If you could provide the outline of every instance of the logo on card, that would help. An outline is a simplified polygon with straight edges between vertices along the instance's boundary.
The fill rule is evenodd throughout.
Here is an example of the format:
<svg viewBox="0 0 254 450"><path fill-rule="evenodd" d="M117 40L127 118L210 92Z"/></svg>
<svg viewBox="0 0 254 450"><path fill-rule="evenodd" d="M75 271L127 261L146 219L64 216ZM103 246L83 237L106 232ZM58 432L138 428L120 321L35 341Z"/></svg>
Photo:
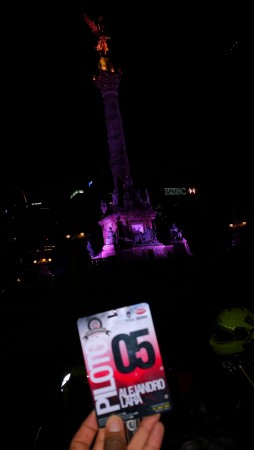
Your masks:
<svg viewBox="0 0 254 450"><path fill-rule="evenodd" d="M107 333L105 334L109 335L110 331L103 327L100 319L96 317L94 317L89 320L88 325L89 330L86 332L84 337L83 338L83 339L87 340L89 336L90 336L96 333Z"/></svg>
<svg viewBox="0 0 254 450"><path fill-rule="evenodd" d="M136 314L141 315L145 313L146 312L146 308L144 307L138 307L135 311Z"/></svg>

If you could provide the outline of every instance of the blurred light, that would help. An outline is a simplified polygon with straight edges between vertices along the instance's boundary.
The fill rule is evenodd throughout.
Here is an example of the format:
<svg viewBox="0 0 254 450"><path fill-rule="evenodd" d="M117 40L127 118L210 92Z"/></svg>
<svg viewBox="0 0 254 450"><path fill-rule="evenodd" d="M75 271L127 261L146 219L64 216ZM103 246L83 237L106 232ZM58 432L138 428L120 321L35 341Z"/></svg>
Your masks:
<svg viewBox="0 0 254 450"><path fill-rule="evenodd" d="M77 190L73 192L70 196L70 199L74 198L76 195L80 194L84 194L85 193L84 190L80 190L82 189L78 190Z"/></svg>
<svg viewBox="0 0 254 450"><path fill-rule="evenodd" d="M233 229L243 227L247 225L247 222L245 221L241 221L243 222L235 223L230 223L228 226L231 228L235 228Z"/></svg>
<svg viewBox="0 0 254 450"><path fill-rule="evenodd" d="M189 188L188 189L188 193L194 195L197 193L197 189L195 187L191 187Z"/></svg>
<svg viewBox="0 0 254 450"><path fill-rule="evenodd" d="M63 380L61 384L61 388L63 388L63 387L69 380L71 376L71 373L68 373L63 379Z"/></svg>

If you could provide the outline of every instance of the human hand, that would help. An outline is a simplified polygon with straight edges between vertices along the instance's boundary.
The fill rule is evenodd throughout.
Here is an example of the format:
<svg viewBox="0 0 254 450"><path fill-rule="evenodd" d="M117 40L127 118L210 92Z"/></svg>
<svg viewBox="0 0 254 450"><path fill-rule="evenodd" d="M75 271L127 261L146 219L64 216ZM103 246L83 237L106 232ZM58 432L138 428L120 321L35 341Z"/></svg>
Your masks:
<svg viewBox="0 0 254 450"><path fill-rule="evenodd" d="M157 414L143 418L140 423L136 432L127 445L123 420L119 416L115 415L110 416L104 428L98 428L96 417L94 409L83 422L78 430L73 437L70 444L69 450L160 450L164 434L164 426L160 421L160 414Z"/></svg>

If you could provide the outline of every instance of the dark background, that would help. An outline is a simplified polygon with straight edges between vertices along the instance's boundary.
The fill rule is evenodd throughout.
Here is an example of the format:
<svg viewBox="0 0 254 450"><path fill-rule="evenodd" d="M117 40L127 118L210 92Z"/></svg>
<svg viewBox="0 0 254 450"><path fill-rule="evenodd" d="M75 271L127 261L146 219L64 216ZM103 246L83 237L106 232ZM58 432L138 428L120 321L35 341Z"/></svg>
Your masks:
<svg viewBox="0 0 254 450"><path fill-rule="evenodd" d="M99 205L101 193L112 192L112 182L108 158L108 147L101 94L93 84L92 77L97 73L99 55L95 48L97 39L83 19L85 13L97 24L99 15L103 15L106 29L110 37L109 46L111 60L122 69L122 78L119 90L119 101L131 171L135 186L148 189L153 207L165 210L169 220L178 222L188 240L194 232L199 241L212 234L221 233L228 222L246 220L253 224L253 180L250 159L253 140L251 125L252 84L253 76L250 8L243 4L207 2L203 5L165 5L162 1L149 8L145 3L133 5L126 1L121 4L79 1L68 5L37 3L32 7L21 5L12 6L4 16L2 107L2 171L0 197L1 213L21 188L29 202L40 201L60 211L60 216L74 217L73 211L65 207L74 189L84 189L87 195L89 180L93 180L95 195L78 207L82 213L78 219L85 224L92 219L97 224L100 212ZM182 198L165 196L165 188L197 187L197 196L184 203Z"/></svg>
<svg viewBox="0 0 254 450"><path fill-rule="evenodd" d="M153 203L170 201L164 195L164 187L198 186L197 202L188 204L184 213L184 233L195 256L195 247L188 234L188 221L197 226L195 237L208 260L179 261L160 272L133 266L127 276L119 270L119 278L112 268L93 277L88 273L80 286L75 279L69 285L30 285L1 293L3 368L8 383L4 384L11 423L19 430L13 438L20 440L25 433L28 442L33 442L39 427L51 417L53 430L57 416L52 404L65 368L81 355L76 326L76 318L112 307L143 301L151 302L155 325L162 351L172 365L174 354L196 356L203 362L202 348L208 345L208 326L217 311L229 305L249 304L251 271L248 259L240 253L239 260L228 255L219 262L210 257L218 243L212 232L225 217L232 219L234 209L241 219L247 215L253 221L253 189L251 155L253 144L252 129L253 79L250 5L227 2L206 2L203 6L157 3L149 7L144 3L122 2L118 4L79 1L70 5L45 2L26 5L12 2L2 14L1 167L1 212L20 186L29 201L37 200L63 207L73 189L87 187L88 180L109 179L108 150L101 96L92 83L92 75L97 72L98 55L94 48L96 40L82 18L85 11L95 22L102 13L110 35L110 55L123 72L119 95L127 148L133 177L136 183L148 187ZM4 279L10 270L5 260ZM58 437L65 430L60 422ZM87 209L84 221L92 210ZM72 432L78 428L75 421Z"/></svg>
<svg viewBox="0 0 254 450"><path fill-rule="evenodd" d="M110 39L110 56L123 73L119 93L119 100L132 175L136 184L149 189L152 202L156 205L164 196L164 188L197 185L204 201L220 206L220 210L235 202L249 213L253 187L250 160L250 151L253 142L250 113L253 96L252 82L253 72L251 61L252 52L250 7L245 4L226 2L207 2L203 5L165 5L162 1L154 5L106 2L79 1L68 5L37 3L32 6L14 4L5 12L3 25L2 148L1 207L10 191L17 185L23 188L29 200L45 200L55 204L67 198L74 189L86 187L89 180L105 179L111 191L111 176L108 165L108 149L101 95L93 84L92 77L97 71L98 53L95 49L96 39L84 20L84 12L97 24L99 15L103 15Z"/></svg>

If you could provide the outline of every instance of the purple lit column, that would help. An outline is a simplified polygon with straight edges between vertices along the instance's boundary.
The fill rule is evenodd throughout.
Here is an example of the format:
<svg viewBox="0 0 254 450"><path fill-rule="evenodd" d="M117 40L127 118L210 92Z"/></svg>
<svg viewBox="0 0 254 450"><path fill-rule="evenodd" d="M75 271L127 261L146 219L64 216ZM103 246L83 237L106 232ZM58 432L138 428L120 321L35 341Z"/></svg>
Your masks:
<svg viewBox="0 0 254 450"><path fill-rule="evenodd" d="M94 83L101 93L103 98L104 104L105 120L106 124L109 150L109 161L113 179L114 187L117 192L119 191L119 182L122 187L127 179L132 183L131 178L127 153L125 144L125 140L118 98L118 90L121 78L121 73L118 73L101 70L98 75L94 77Z"/></svg>

